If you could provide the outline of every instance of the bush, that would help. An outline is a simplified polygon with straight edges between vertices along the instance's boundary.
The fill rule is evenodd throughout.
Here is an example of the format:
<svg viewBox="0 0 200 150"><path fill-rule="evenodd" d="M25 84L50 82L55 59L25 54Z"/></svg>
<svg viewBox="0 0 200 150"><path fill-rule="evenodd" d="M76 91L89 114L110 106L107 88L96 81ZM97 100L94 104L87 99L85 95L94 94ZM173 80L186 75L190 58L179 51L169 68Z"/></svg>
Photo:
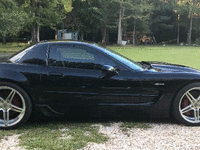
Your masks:
<svg viewBox="0 0 200 150"><path fill-rule="evenodd" d="M195 44L196 44L200 45L200 38L198 38L195 40Z"/></svg>

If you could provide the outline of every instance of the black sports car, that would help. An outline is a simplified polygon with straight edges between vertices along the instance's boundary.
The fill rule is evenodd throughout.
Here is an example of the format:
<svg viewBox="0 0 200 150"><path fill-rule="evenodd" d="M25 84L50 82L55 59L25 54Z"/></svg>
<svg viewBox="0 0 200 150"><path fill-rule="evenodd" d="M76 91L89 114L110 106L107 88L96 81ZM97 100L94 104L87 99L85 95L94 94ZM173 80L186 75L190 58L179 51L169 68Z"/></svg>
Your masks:
<svg viewBox="0 0 200 150"><path fill-rule="evenodd" d="M200 107L200 71L185 66L156 62L134 62L103 48L93 44L78 42L47 42L37 44L29 47L22 51L10 57L1 57L0 70L0 128L6 129L15 128L25 122L29 117L33 111L38 110L47 116L57 116L69 113L69 110L78 107L84 108L102 106L127 106L137 108L142 112L146 112L157 117L167 117L171 114L181 123L188 125L200 125L199 111Z"/></svg>

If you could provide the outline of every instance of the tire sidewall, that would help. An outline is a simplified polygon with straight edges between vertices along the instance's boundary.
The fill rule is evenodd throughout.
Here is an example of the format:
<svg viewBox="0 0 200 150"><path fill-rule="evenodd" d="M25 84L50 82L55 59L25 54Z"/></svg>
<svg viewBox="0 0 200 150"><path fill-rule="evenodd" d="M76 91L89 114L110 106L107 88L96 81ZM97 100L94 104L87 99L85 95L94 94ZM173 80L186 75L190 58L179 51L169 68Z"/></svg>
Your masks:
<svg viewBox="0 0 200 150"><path fill-rule="evenodd" d="M187 91L191 89L196 87L200 87L200 82L195 82L197 83L192 83L186 86L179 91L174 100L173 104L173 108L172 111L173 109L173 114L176 119L181 123L189 126L200 126L200 123L192 123L185 120L181 115L179 111L179 104L182 97Z"/></svg>
<svg viewBox="0 0 200 150"><path fill-rule="evenodd" d="M26 107L24 115L22 119L16 124L12 126L6 127L0 127L0 129L14 129L21 125L22 124L27 121L31 114L32 110L32 104L30 99L26 92L20 87L17 85L12 83L6 82L1 82L0 84L0 88L1 86L5 86L10 87L14 89L20 93L24 99L25 103L25 107Z"/></svg>

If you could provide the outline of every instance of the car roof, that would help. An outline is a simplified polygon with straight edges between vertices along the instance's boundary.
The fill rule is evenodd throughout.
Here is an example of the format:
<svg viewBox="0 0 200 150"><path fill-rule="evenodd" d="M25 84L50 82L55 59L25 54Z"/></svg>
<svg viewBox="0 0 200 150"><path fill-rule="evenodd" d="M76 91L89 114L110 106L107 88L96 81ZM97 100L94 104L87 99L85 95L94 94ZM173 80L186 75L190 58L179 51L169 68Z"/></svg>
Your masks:
<svg viewBox="0 0 200 150"><path fill-rule="evenodd" d="M97 43L93 42L79 41L60 41L54 40L56 41L41 41L41 42L36 44L36 45L47 44L75 44L88 45L92 45L90 44L95 45L97 45Z"/></svg>

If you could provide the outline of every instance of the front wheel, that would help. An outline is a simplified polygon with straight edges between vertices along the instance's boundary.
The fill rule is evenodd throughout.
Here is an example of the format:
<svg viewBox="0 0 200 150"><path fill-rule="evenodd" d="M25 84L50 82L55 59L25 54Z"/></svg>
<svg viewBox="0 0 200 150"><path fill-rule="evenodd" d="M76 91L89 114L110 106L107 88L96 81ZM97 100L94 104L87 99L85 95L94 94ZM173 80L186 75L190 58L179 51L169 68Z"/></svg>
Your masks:
<svg viewBox="0 0 200 150"><path fill-rule="evenodd" d="M175 118L181 123L186 125L195 126L200 126L200 113L199 115L200 109L200 83L193 83L186 86L179 92L175 98L173 105L173 113Z"/></svg>
<svg viewBox="0 0 200 150"><path fill-rule="evenodd" d="M29 117L31 113L32 109L32 105L29 97L23 89L22 89L18 86L14 84L5 82L1 82L3 83L0 83L0 128L3 129L12 129L17 127L26 121Z"/></svg>

